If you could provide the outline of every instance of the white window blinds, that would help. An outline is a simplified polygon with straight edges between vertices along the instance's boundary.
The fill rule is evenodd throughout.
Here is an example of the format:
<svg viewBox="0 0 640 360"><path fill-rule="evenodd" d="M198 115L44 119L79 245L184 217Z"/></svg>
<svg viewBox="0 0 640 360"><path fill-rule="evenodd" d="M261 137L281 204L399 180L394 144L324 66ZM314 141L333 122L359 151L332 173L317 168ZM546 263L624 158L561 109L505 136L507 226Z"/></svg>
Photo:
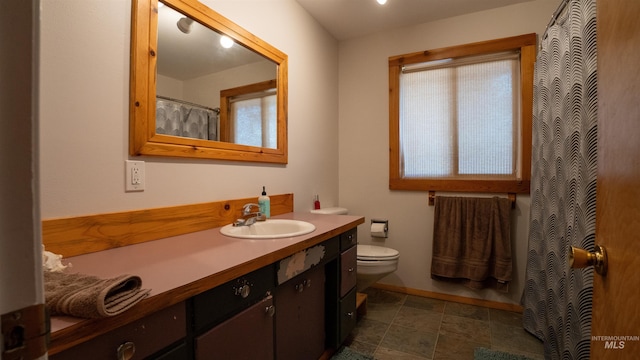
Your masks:
<svg viewBox="0 0 640 360"><path fill-rule="evenodd" d="M265 96L244 99L235 99L231 102L232 126L233 142L240 144L270 148L277 148L277 125L275 121L269 121L269 119L276 119L277 107L277 100L276 95L269 95ZM235 129L242 129L242 131L235 131Z"/></svg>
<svg viewBox="0 0 640 360"><path fill-rule="evenodd" d="M496 54L439 61L405 66L400 76L400 140L401 176L405 178L506 178L513 179L518 177L519 124L520 74L519 55L515 53Z"/></svg>

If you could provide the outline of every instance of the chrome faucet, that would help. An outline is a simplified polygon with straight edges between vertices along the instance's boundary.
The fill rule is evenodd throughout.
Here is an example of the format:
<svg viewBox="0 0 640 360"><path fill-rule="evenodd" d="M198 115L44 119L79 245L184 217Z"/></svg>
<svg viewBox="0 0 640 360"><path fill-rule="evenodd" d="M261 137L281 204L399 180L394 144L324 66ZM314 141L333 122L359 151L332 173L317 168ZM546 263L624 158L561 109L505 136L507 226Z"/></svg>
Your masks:
<svg viewBox="0 0 640 360"><path fill-rule="evenodd" d="M251 212L251 207L257 207L259 210L259 205L254 203L250 203L243 205L243 210L242 217L234 222L232 226L248 226L252 225L257 221L266 221L266 216L259 211L255 212Z"/></svg>

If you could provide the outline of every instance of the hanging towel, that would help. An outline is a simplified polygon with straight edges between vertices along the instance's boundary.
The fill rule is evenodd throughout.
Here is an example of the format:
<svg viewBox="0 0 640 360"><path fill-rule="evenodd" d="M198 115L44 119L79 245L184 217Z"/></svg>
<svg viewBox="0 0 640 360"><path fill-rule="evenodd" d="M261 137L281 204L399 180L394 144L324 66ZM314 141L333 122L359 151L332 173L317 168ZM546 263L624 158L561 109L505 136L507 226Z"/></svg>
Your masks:
<svg viewBox="0 0 640 360"><path fill-rule="evenodd" d="M436 197L434 222L433 255L431 267L431 278L439 280L446 280L460 282L475 290L487 287L494 287L504 292L508 292L508 285L511 280L512 267L510 227L511 200L506 198Z"/></svg>
<svg viewBox="0 0 640 360"><path fill-rule="evenodd" d="M111 316L119 314L130 308L149 295L150 290L141 288L141 280L138 276L124 275L109 279L101 279L94 276L72 273L44 271L45 289L45 303L51 315L67 315L85 318L98 318Z"/></svg>

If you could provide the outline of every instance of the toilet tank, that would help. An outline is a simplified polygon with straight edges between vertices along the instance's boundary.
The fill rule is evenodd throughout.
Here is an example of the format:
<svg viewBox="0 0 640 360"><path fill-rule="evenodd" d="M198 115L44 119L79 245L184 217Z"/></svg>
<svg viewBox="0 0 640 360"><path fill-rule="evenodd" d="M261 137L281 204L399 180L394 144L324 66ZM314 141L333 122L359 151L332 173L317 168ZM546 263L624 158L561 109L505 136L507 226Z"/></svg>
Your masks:
<svg viewBox="0 0 640 360"><path fill-rule="evenodd" d="M324 214L341 215L348 214L348 209L339 207L327 207L329 208L314 209L310 210L311 213L318 214Z"/></svg>

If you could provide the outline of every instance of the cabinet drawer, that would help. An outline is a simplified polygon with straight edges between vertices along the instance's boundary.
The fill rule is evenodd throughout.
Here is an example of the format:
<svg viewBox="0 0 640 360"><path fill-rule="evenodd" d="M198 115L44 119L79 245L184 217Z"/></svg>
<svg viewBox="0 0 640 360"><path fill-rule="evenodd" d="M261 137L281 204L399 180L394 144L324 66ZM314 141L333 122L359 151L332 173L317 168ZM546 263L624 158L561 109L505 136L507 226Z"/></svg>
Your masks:
<svg viewBox="0 0 640 360"><path fill-rule="evenodd" d="M341 271L340 278L340 297L344 297L348 292L356 286L357 252L357 247L352 247L345 251L341 254L340 271Z"/></svg>
<svg viewBox="0 0 640 360"><path fill-rule="evenodd" d="M341 234L340 235L340 250L343 251L357 244L357 228L353 228Z"/></svg>
<svg viewBox="0 0 640 360"><path fill-rule="evenodd" d="M341 344L355 327L357 318L356 309L356 290L354 287L345 297L341 299L340 304L340 324L339 343Z"/></svg>
<svg viewBox="0 0 640 360"><path fill-rule="evenodd" d="M221 323L212 329L195 339L195 348L196 360L218 359L223 360L271 360L274 356L274 348L273 335L274 331L273 302L272 295L264 299L228 320Z"/></svg>
<svg viewBox="0 0 640 360"><path fill-rule="evenodd" d="M170 349L162 351L158 354L153 355L148 359L159 360L187 360L191 358L188 354L189 354L188 349L186 343L183 342L178 345Z"/></svg>
<svg viewBox="0 0 640 360"><path fill-rule="evenodd" d="M340 249L340 240L339 236L336 236L322 243L325 247L325 256L323 261L326 262L333 260L339 256L341 250Z"/></svg>
<svg viewBox="0 0 640 360"><path fill-rule="evenodd" d="M228 282L194 297L192 301L192 313L191 317L194 323L194 327L197 333L209 328L230 317L253 304L263 299L267 294L273 291L275 283L275 271L273 266L270 265L252 272L234 280Z"/></svg>
<svg viewBox="0 0 640 360"><path fill-rule="evenodd" d="M142 319L133 322L62 352L48 357L53 360L74 360L81 359L102 360L110 360L117 359L118 347L134 345L135 350L132 359L142 359L161 350L178 341L186 336L186 313L184 303L179 303Z"/></svg>

